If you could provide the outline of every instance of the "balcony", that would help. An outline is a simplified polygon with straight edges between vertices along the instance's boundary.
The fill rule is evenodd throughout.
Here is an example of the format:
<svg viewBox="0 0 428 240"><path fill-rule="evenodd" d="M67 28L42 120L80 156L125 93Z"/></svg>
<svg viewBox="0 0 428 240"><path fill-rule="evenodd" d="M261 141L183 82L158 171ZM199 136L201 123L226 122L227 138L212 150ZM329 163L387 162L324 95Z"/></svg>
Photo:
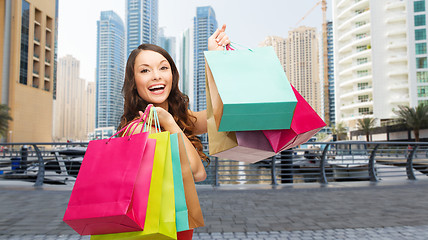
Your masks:
<svg viewBox="0 0 428 240"><path fill-rule="evenodd" d="M369 10L369 0L364 0L357 2L354 4L343 10L341 14L339 14L337 18L340 19L344 18L349 17L355 14L359 15ZM360 13L355 13L356 10L358 10L360 9L363 11Z"/></svg>
<svg viewBox="0 0 428 240"><path fill-rule="evenodd" d="M390 56L387 61L389 63L394 63L407 62L408 60L407 56L405 55L392 55L394 56Z"/></svg>
<svg viewBox="0 0 428 240"><path fill-rule="evenodd" d="M356 95L369 94L373 92L372 86L365 86L367 87L354 88L350 90L346 91L340 92L340 99L344 99L352 97Z"/></svg>
<svg viewBox="0 0 428 240"><path fill-rule="evenodd" d="M389 103L399 104L400 103L408 103L409 101L409 95L402 95L400 96L394 97L389 99Z"/></svg>
<svg viewBox="0 0 428 240"><path fill-rule="evenodd" d="M397 36L401 35L405 36L407 35L407 31L405 27L395 27L393 28L388 28L387 37Z"/></svg>
<svg viewBox="0 0 428 240"><path fill-rule="evenodd" d="M354 109L362 107L369 107L373 106L373 101L371 100L372 101L360 102L359 101L353 102L355 101L350 102L348 101L344 102L342 107L340 107L341 112L342 111L351 110L349 109Z"/></svg>
<svg viewBox="0 0 428 240"><path fill-rule="evenodd" d="M339 72L339 76L347 75L348 74L352 74L352 72L358 70L362 69L366 69L371 68L371 64L373 64L370 62L369 62L362 64L358 65L356 64L352 64L349 68L342 70L344 71Z"/></svg>
<svg viewBox="0 0 428 240"><path fill-rule="evenodd" d="M364 19L369 20L370 13L369 14L369 11L363 13L352 17L347 20L344 21L338 28L339 31L345 30L348 25L350 25L352 27L351 23L356 21L358 18L358 20L362 20Z"/></svg>
<svg viewBox="0 0 428 240"><path fill-rule="evenodd" d="M386 4L386 8L387 10L400 9L400 8L404 11L406 7L405 5L405 1L400 1L402 2L395 1L397 2L393 2Z"/></svg>
<svg viewBox="0 0 428 240"><path fill-rule="evenodd" d="M35 70L33 70L33 76L38 77L39 75L39 71Z"/></svg>
<svg viewBox="0 0 428 240"><path fill-rule="evenodd" d="M409 85L407 81L402 81L394 83L393 83L388 86L388 89L392 90L399 89L408 89L409 87Z"/></svg>
<svg viewBox="0 0 428 240"><path fill-rule="evenodd" d="M350 49L354 49L352 48L358 45L370 45L371 41L371 36L366 36L366 37L358 39L355 40L351 42L343 47L339 49L339 53L343 53Z"/></svg>
<svg viewBox="0 0 428 240"><path fill-rule="evenodd" d="M340 58L338 59L340 59L338 63L341 65L348 62L353 62L351 61L355 58L369 57L371 52L371 49L369 49L359 52L354 51L351 53L344 55Z"/></svg>
<svg viewBox="0 0 428 240"><path fill-rule="evenodd" d="M407 50L407 42L405 41L398 41L396 42L389 42L388 46L387 47L388 50L392 50L402 48L406 48Z"/></svg>
<svg viewBox="0 0 428 240"><path fill-rule="evenodd" d="M342 87L340 88L345 87L351 85L355 84L353 83L366 82L372 82L372 75L368 75L366 76L355 78L351 78L346 80L338 86Z"/></svg>
<svg viewBox="0 0 428 240"><path fill-rule="evenodd" d="M347 42L344 40L347 40L352 39L352 35L355 35L359 33L366 33L370 34L370 28L371 24L369 23L356 27L353 29L349 31L342 33L342 35L339 39L339 42Z"/></svg>
<svg viewBox="0 0 428 240"><path fill-rule="evenodd" d="M387 18L386 23L391 24L397 23L401 23L405 24L407 20L406 15L402 14L404 15L398 15L394 17Z"/></svg>
<svg viewBox="0 0 428 240"><path fill-rule="evenodd" d="M406 69L401 69L399 70L398 70L388 73L389 78L390 77L397 76L408 75L408 70Z"/></svg>

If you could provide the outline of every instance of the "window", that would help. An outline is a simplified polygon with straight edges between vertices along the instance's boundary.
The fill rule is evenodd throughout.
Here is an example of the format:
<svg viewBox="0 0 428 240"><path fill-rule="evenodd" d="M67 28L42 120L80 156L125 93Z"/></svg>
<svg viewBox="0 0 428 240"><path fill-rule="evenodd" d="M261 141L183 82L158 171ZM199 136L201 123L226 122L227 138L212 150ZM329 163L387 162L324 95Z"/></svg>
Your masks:
<svg viewBox="0 0 428 240"><path fill-rule="evenodd" d="M418 91L418 97L428 97L428 86L418 86L417 93Z"/></svg>
<svg viewBox="0 0 428 240"><path fill-rule="evenodd" d="M425 72L417 72L417 79L418 83L427 83L428 81L428 72L424 71Z"/></svg>
<svg viewBox="0 0 428 240"><path fill-rule="evenodd" d="M356 37L356 39L361 39L367 37L367 33L360 33L362 34L357 34Z"/></svg>
<svg viewBox="0 0 428 240"><path fill-rule="evenodd" d="M420 100L419 99L418 104L421 104L428 105L428 100Z"/></svg>
<svg viewBox="0 0 428 240"><path fill-rule="evenodd" d="M23 0L22 2L21 23L21 43L20 64L20 70L19 83L27 85L28 62L28 52L29 42L28 44L29 36L29 19L30 15L29 13L30 9L30 5L27 1Z"/></svg>
<svg viewBox="0 0 428 240"><path fill-rule="evenodd" d="M360 65L368 62L368 58L357 58L357 65Z"/></svg>
<svg viewBox="0 0 428 240"><path fill-rule="evenodd" d="M414 12L421 12L425 11L425 2L424 0L422 1L415 1L414 4Z"/></svg>
<svg viewBox="0 0 428 240"><path fill-rule="evenodd" d="M363 45L361 46L357 46L356 48L357 52L360 52L368 49L368 46L367 45Z"/></svg>
<svg viewBox="0 0 428 240"><path fill-rule="evenodd" d="M365 82L361 83L358 83L358 90L363 90L367 88L369 88L368 83L369 82Z"/></svg>
<svg viewBox="0 0 428 240"><path fill-rule="evenodd" d="M425 68L427 68L427 57L422 57L420 58L416 58L416 64L418 69Z"/></svg>
<svg viewBox="0 0 428 240"><path fill-rule="evenodd" d="M362 96L358 96L358 102L368 102L369 100L369 96L367 95L360 95Z"/></svg>
<svg viewBox="0 0 428 240"><path fill-rule="evenodd" d="M415 46L416 52L416 54L426 54L427 52L427 47L426 43L416 43L416 48Z"/></svg>
<svg viewBox="0 0 428 240"><path fill-rule="evenodd" d="M359 27L364 25L367 23L364 21L360 21L355 23L355 27Z"/></svg>
<svg viewBox="0 0 428 240"><path fill-rule="evenodd" d="M426 38L426 30L425 28L423 29L416 29L415 32L415 40L425 40Z"/></svg>
<svg viewBox="0 0 428 240"><path fill-rule="evenodd" d="M414 18L415 26L425 26L426 24L426 19L424 14L422 15L416 15Z"/></svg>
<svg viewBox="0 0 428 240"><path fill-rule="evenodd" d="M358 110L360 115L364 115L371 114L370 110L367 106L366 108L359 108Z"/></svg>
<svg viewBox="0 0 428 240"><path fill-rule="evenodd" d="M357 76L359 77L363 77L368 75L368 70L360 70L358 71L357 72Z"/></svg>

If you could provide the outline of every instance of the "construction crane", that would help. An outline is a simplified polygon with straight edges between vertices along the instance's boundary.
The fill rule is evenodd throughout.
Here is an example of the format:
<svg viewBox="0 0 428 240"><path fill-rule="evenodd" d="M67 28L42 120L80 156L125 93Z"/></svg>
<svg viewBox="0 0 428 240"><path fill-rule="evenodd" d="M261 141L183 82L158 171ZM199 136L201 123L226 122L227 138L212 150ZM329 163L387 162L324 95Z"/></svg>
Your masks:
<svg viewBox="0 0 428 240"><path fill-rule="evenodd" d="M322 14L323 18L322 25L322 35L323 63L323 79L324 104L324 120L328 127L330 124L330 120L329 97L329 92L328 88L329 84L328 79L328 46L327 35L328 31L327 26L327 1L325 0L320 0L296 23L296 27L318 6L321 4Z"/></svg>

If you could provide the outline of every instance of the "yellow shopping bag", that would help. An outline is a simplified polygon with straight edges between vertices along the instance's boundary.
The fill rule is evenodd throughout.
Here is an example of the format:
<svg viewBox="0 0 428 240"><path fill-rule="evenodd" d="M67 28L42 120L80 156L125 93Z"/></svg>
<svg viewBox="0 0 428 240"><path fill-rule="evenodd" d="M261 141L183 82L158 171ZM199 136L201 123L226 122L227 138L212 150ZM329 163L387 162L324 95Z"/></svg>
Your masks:
<svg viewBox="0 0 428 240"><path fill-rule="evenodd" d="M148 200L146 217L143 231L100 235L94 235L90 238L93 240L124 240L157 239L161 240L166 239L177 239L175 211L175 204L174 187L172 163L171 157L170 132L157 132L149 135L149 138L156 140L156 145L151 183Z"/></svg>

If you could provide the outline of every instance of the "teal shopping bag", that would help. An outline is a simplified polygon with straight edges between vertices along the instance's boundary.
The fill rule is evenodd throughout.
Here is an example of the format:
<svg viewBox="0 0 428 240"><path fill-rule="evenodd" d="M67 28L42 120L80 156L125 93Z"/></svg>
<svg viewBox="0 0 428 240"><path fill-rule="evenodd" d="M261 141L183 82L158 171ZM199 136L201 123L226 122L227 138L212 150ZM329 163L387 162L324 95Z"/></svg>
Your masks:
<svg viewBox="0 0 428 240"><path fill-rule="evenodd" d="M289 129L297 101L293 91L281 64L272 47L261 47L263 48L229 51L205 51L204 54L208 65L207 74L212 73L213 81L208 82L210 89L211 100L218 131L244 131L259 130L282 129Z"/></svg>
<svg viewBox="0 0 428 240"><path fill-rule="evenodd" d="M188 210L187 208L183 180L181 167L178 138L178 136L176 133L170 135L171 151L172 168L173 172L174 188L175 203L176 219L176 227L178 232L189 230Z"/></svg>

